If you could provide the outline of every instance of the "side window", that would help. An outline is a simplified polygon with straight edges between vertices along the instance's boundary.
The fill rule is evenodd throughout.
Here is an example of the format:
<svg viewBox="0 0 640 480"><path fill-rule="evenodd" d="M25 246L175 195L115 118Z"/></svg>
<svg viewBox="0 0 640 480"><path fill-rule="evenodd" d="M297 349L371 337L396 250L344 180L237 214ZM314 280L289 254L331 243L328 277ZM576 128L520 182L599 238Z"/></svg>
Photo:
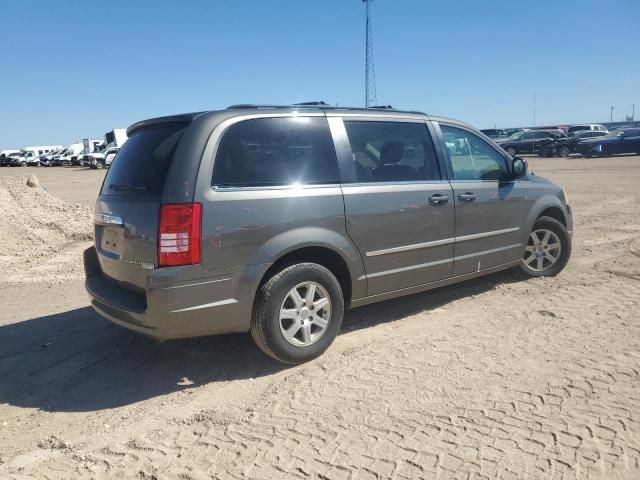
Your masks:
<svg viewBox="0 0 640 480"><path fill-rule="evenodd" d="M468 131L451 126L441 125L442 131L451 162L454 180L499 180L508 176L508 172L505 159L500 153L479 137Z"/></svg>
<svg viewBox="0 0 640 480"><path fill-rule="evenodd" d="M215 160L212 183L216 186L250 187L254 186L283 186L295 184L325 184L338 183L338 170L335 150L326 117L287 117L285 118L263 118L243 121L230 127L221 140Z"/></svg>
<svg viewBox="0 0 640 480"><path fill-rule="evenodd" d="M534 138L535 133L533 132L526 132L519 138L522 140L530 140Z"/></svg>
<svg viewBox="0 0 640 480"><path fill-rule="evenodd" d="M353 155L353 180L347 179L342 181L369 182L394 182L442 180L433 143L425 123L369 121L344 121L345 126Z"/></svg>

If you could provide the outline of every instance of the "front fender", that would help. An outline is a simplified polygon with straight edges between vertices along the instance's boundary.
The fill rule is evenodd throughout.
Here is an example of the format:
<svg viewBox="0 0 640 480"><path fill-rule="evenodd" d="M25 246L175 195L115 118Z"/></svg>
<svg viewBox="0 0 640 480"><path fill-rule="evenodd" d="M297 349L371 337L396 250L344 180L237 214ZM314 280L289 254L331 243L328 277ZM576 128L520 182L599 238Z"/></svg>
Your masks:
<svg viewBox="0 0 640 480"><path fill-rule="evenodd" d="M523 246L523 250L527 243L530 234L536 221L541 215L543 212L549 208L557 208L561 210L565 218L568 230L572 231L572 219L567 209L556 195L549 193L537 199L530 209L525 223L525 227L521 238Z"/></svg>

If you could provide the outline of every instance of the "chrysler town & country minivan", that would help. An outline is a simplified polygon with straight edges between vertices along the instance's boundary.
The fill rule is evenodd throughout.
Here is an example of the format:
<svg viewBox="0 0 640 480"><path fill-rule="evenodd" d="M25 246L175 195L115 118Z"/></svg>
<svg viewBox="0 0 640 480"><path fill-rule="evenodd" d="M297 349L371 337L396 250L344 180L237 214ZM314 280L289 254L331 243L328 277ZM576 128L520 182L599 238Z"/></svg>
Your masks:
<svg viewBox="0 0 640 480"><path fill-rule="evenodd" d="M159 340L250 331L258 346L269 355L285 363L302 363L323 354L339 332L345 309L423 291L514 267L533 277L557 275L566 265L571 251L572 213L563 189L527 171L526 160L511 157L478 130L456 120L387 108L343 108L314 103L289 106L237 105L224 110L171 116L141 121L128 128L128 139L106 174L95 208L95 246L85 251L86 286L96 312L115 323Z"/></svg>

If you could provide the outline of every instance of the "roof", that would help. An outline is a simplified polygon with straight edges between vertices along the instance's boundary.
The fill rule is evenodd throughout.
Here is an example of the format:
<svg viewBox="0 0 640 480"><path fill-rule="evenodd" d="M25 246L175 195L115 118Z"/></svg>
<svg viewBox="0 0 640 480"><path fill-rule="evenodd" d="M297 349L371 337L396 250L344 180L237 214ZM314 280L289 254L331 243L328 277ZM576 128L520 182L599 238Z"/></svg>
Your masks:
<svg viewBox="0 0 640 480"><path fill-rule="evenodd" d="M137 129L154 124L176 122L190 123L200 116L225 114L229 117L241 115L249 115L259 110L263 113L272 113L286 111L301 111L332 114L334 115L343 113L355 116L360 115L365 116L370 115L395 117L399 116L419 118L421 117L430 119L434 121L454 123L459 125L470 126L463 122L449 118L429 115L423 112L410 110L398 110L389 105L365 107L332 106L320 101L313 101L286 105L270 104L234 104L223 110L213 110L196 112L153 118L134 123L127 130L128 137Z"/></svg>

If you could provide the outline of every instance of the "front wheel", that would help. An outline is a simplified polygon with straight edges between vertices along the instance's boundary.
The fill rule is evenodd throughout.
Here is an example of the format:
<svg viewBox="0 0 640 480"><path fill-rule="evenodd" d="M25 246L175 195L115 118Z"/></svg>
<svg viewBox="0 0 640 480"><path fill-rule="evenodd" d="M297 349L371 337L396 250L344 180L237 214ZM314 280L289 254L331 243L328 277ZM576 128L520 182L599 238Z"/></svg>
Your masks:
<svg viewBox="0 0 640 480"><path fill-rule="evenodd" d="M28 164L24 161L21 161L20 164L21 167L26 167L27 165Z"/></svg>
<svg viewBox="0 0 640 480"><path fill-rule="evenodd" d="M340 284L334 275L323 266L312 263L297 263L285 268L271 277L261 288L258 295L251 324L251 334L257 345L267 354L273 358L284 363L295 364L306 362L320 356L331 344L339 332L342 322L344 310L343 293Z"/></svg>
<svg viewBox="0 0 640 480"><path fill-rule="evenodd" d="M571 254L571 239L565 226L560 222L554 218L542 216L536 221L528 239L525 249L524 257L520 266L522 272L531 277L539 277L554 276L561 272L567 264Z"/></svg>
<svg viewBox="0 0 640 480"><path fill-rule="evenodd" d="M570 151L568 147L564 146L559 149L559 152L558 152L561 157L568 157L570 153Z"/></svg>

